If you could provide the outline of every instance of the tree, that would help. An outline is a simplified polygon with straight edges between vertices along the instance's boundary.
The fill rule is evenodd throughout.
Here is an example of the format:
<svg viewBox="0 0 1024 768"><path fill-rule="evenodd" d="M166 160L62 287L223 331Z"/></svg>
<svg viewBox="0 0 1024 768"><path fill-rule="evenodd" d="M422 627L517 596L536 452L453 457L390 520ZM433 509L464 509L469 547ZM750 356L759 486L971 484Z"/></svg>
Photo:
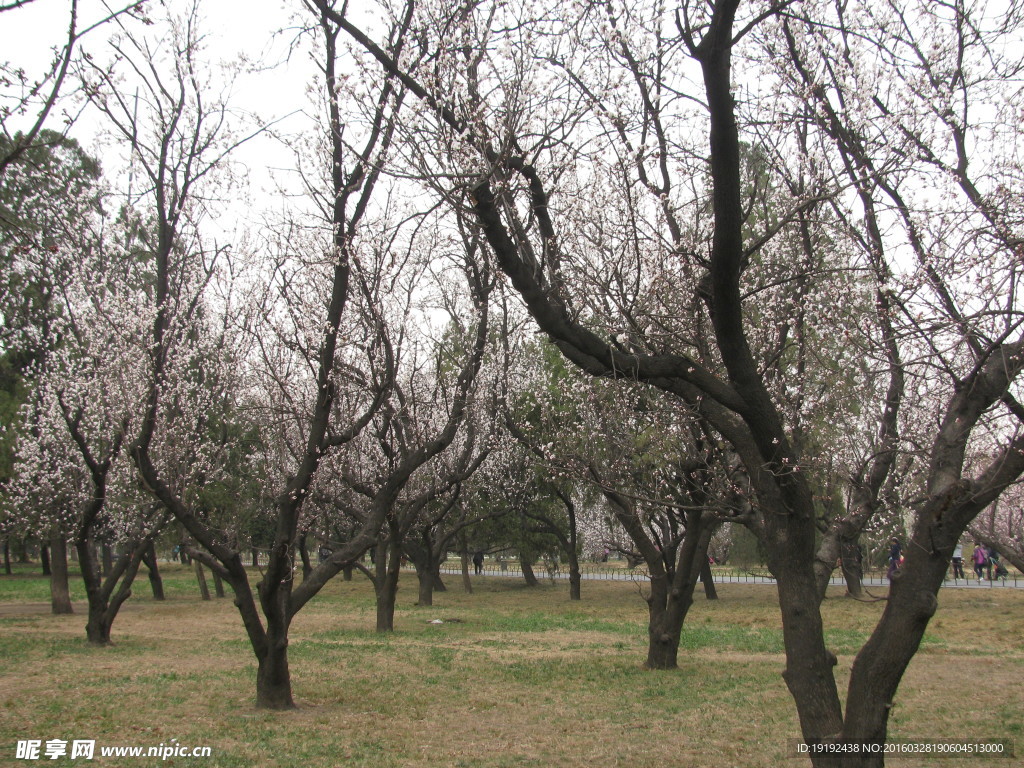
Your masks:
<svg viewBox="0 0 1024 768"><path fill-rule="evenodd" d="M0 177L4 176L12 165L24 160L25 155L60 144L59 134L45 128L61 98L81 41L87 34L122 16L144 18L144 2L132 3L115 11L105 5L106 15L84 26L79 19L79 0L71 0L67 17L67 29L62 46L55 49L53 59L42 74L33 80L22 66L6 61L0 63L0 83L4 88L0 95L4 103L0 111ZM0 14L13 12L35 0L20 0L0 5ZM27 121L27 126L15 131L12 125L22 120ZM68 128L73 121L72 116L65 116L65 123Z"/></svg>
<svg viewBox="0 0 1024 768"><path fill-rule="evenodd" d="M1014 288L1015 207L997 184L983 192L962 170L970 167L966 141L982 139L966 118L976 84L1009 108L1014 99L992 39L1013 39L1016 22L989 23L971 8L891 3L880 17L858 7L718 0L667 11L638 4L591 6L542 18L521 5L483 8L436 4L416 17L421 45L434 52L429 69L388 54L342 12L330 16L420 100L420 146L438 169L464 182L463 193L500 266L538 324L567 358L591 375L636 379L675 395L729 443L744 466L771 570L778 584L787 660L786 679L807 742L884 742L892 698L928 624L953 546L970 520L1024 470L1012 387L1024 364L1012 297L978 312L944 300L954 274ZM874 635L856 657L843 713L819 611L821 593L814 567L818 507L808 470L814 463L797 438L797 416L777 395L764 363L772 348L772 329L752 322L752 306L774 298L750 268L758 252L786 261L786 239L812 204L844 205L820 157L841 167L844 148L822 131L804 145L789 140L794 126L808 131L807 101L835 96L860 110L880 140L872 145L872 180L909 196L908 160L935 162L960 187L938 229L965 220L977 223L971 251L980 255L963 271L924 252L919 279L900 304L902 333L916 334L921 365L933 363L944 376L928 379L933 421L927 442L926 499L916 508L910 552ZM786 214L749 232L750 207L744 199L741 131L773 134L779 162L815 169L813 187L792 190ZM791 100L773 98L784 75L800 77L804 53L792 40L811 40L821 50L826 30L839 55L862 44L872 62L904 79L882 78L858 59L854 77L837 80L823 55ZM766 74L764 97L739 98L733 78L738 69ZM998 444L993 462L965 475L968 454L979 444ZM921 231L916 209L888 197L910 240ZM659 285L672 279L687 303L663 301ZM930 48L912 36L919 22L943 63L934 66ZM611 336L618 327L643 341L623 349ZM1016 189L1015 164L1008 159L1003 190ZM948 109L939 97L950 82L957 102ZM814 33L798 38L786 31L800 22ZM955 154L951 162L936 148L948 138ZM518 84L547 81L543 95ZM968 59L989 77L966 76ZM818 766L838 762L828 755L814 757ZM871 33L844 34L862 22ZM581 210L589 198L595 201L588 220ZM454 142L460 150L439 157ZM858 763L881 764L875 755Z"/></svg>

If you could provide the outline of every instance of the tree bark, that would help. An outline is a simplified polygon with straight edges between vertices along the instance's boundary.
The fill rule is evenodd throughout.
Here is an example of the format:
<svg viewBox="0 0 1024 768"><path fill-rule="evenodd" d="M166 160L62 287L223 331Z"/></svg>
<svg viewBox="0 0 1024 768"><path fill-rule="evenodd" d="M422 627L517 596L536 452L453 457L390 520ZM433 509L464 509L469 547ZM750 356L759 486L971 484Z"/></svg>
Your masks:
<svg viewBox="0 0 1024 768"><path fill-rule="evenodd" d="M44 542L42 542L40 546L40 555L42 575L47 576L51 575L50 557L49 546Z"/></svg>
<svg viewBox="0 0 1024 768"><path fill-rule="evenodd" d="M223 580L216 570L212 570L211 573L214 584L214 593L217 598L225 598L225 593Z"/></svg>
<svg viewBox="0 0 1024 768"><path fill-rule="evenodd" d="M201 562L197 559L194 559L194 569L201 597L203 601L209 601L211 597L203 566Z"/></svg>
<svg viewBox="0 0 1024 768"><path fill-rule="evenodd" d="M863 571L862 552L858 540L844 540L841 544L841 567L847 590L847 596L859 599L863 597Z"/></svg>
<svg viewBox="0 0 1024 768"><path fill-rule="evenodd" d="M706 600L717 600L718 598L716 586L714 581L711 566L705 551L700 572L700 579L704 589Z"/></svg>
<svg viewBox="0 0 1024 768"><path fill-rule="evenodd" d="M307 546L307 534L304 533L299 536L297 546L299 552L302 565L303 579L307 579L312 572L313 568L310 559Z"/></svg>
<svg viewBox="0 0 1024 768"><path fill-rule="evenodd" d="M434 582L435 576L432 572L425 570L417 570L418 588L418 600L417 604L424 607L433 605L433 595L435 583Z"/></svg>
<svg viewBox="0 0 1024 768"><path fill-rule="evenodd" d="M296 708L292 697L288 656L287 627L281 631L271 632L268 627L266 643L262 654L258 658L256 706L260 708L275 710L286 710Z"/></svg>
<svg viewBox="0 0 1024 768"><path fill-rule="evenodd" d="M67 554L67 543L62 535L54 535L50 542L50 555L51 569L50 580L52 613L56 615L71 614L73 610L70 594Z"/></svg>
<svg viewBox="0 0 1024 768"><path fill-rule="evenodd" d="M394 546L385 541L381 541L377 546L376 555L376 572L375 585L377 612L376 627L377 632L394 632L394 616L400 572L400 554Z"/></svg>
<svg viewBox="0 0 1024 768"><path fill-rule="evenodd" d="M535 587L539 586L539 582L533 570L532 565L524 556L520 555L520 562L522 573L527 587Z"/></svg>
<svg viewBox="0 0 1024 768"><path fill-rule="evenodd" d="M159 571L155 542L151 542L143 556L143 561L147 567L149 580L153 595L154 601L164 601L165 599L161 575Z"/></svg>
<svg viewBox="0 0 1024 768"><path fill-rule="evenodd" d="M102 571L102 576L105 578L109 576L113 568L113 563L114 559L112 547L107 543L101 543Z"/></svg>
<svg viewBox="0 0 1024 768"><path fill-rule="evenodd" d="M473 591L472 582L469 571L470 557L465 535L463 535L461 545L461 570L462 582L464 590L467 594L472 594Z"/></svg>

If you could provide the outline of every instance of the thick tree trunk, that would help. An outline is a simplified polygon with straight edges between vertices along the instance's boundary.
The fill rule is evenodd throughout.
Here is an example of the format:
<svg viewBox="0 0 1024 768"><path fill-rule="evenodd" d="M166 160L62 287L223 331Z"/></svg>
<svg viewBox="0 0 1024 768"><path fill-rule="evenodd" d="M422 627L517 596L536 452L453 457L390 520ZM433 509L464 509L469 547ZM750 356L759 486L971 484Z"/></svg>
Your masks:
<svg viewBox="0 0 1024 768"><path fill-rule="evenodd" d="M649 610L648 641L647 669L667 670L676 669L678 665L678 651L682 625L689 607L692 602L692 588L690 591L691 597L688 601L684 593L671 588L667 574L651 578L651 592L647 599Z"/></svg>
<svg viewBox="0 0 1024 768"><path fill-rule="evenodd" d="M847 596L859 599L863 597L863 568L861 548L857 540L844 540L841 544L841 566L847 590Z"/></svg>
<svg viewBox="0 0 1024 768"><path fill-rule="evenodd" d="M345 566L342 570L343 581L349 582L353 580L353 566Z"/></svg>
<svg viewBox="0 0 1024 768"><path fill-rule="evenodd" d="M162 579L159 570L155 543L151 542L143 556L143 562L147 567L149 580L154 600L159 601L165 600L165 596L163 588Z"/></svg>
<svg viewBox="0 0 1024 768"><path fill-rule="evenodd" d="M95 548L87 537L79 537L75 543L87 596L88 614L86 629L88 642L97 645L106 645L110 643L111 627L122 605L131 595L131 588L142 561L143 543L125 546L125 552L111 568L110 574L105 580L102 576Z"/></svg>
<svg viewBox="0 0 1024 768"><path fill-rule="evenodd" d="M794 515L770 514L765 516L766 533L775 542L769 549L770 555L769 566L777 582L787 664L783 676L796 705L803 737L808 743L837 737L842 727L842 710L833 672L837 659L825 646L820 607L821 598L813 567L814 545L814 528L811 520L799 520ZM816 760L814 765L829 765L829 761L821 762Z"/></svg>
<svg viewBox="0 0 1024 768"><path fill-rule="evenodd" d="M50 555L51 569L50 580L52 613L58 615L74 613L70 596L67 555L67 544L62 535L55 535L50 542Z"/></svg>
<svg viewBox="0 0 1024 768"><path fill-rule="evenodd" d="M260 708L276 710L287 710L295 707L292 695L288 657L287 627L283 632L267 633L266 647L258 659L256 705Z"/></svg>
<svg viewBox="0 0 1024 768"><path fill-rule="evenodd" d="M539 586L539 582L532 568L532 564L528 562L526 558L521 555L520 558L520 563L522 572L525 582L528 587L534 587Z"/></svg>
<svg viewBox="0 0 1024 768"><path fill-rule="evenodd" d="M433 594L435 585L434 581L435 575L431 572L424 570L417 571L418 587L418 606L433 606Z"/></svg>
<svg viewBox="0 0 1024 768"><path fill-rule="evenodd" d="M89 539L80 539L76 542L82 577L85 585L88 611L86 629L87 639L90 644L99 645L107 645L110 641L111 622L106 620L106 611L107 605L102 586L101 566L96 554L96 549Z"/></svg>
<svg viewBox="0 0 1024 768"><path fill-rule="evenodd" d="M381 632L389 632L394 631L394 616L400 572L400 555L398 551L389 547L388 542L380 542L377 547L375 560L376 574L375 584L377 613L376 618L376 631Z"/></svg>
<svg viewBox="0 0 1024 768"><path fill-rule="evenodd" d="M40 555L42 575L47 576L51 576L50 554L48 545L44 542L40 545Z"/></svg>
<svg viewBox="0 0 1024 768"><path fill-rule="evenodd" d="M937 594L945 578L950 557L961 531L944 529L942 522L925 510L922 519L930 518L936 522L919 524L911 543L906 550L906 563L893 577L886 608L872 636L857 655L852 668L846 703L846 713L842 735L842 740L882 744L886 741L889 718L901 679L918 648L927 626L938 606ZM878 768L884 764L882 756L845 764L863 768Z"/></svg>

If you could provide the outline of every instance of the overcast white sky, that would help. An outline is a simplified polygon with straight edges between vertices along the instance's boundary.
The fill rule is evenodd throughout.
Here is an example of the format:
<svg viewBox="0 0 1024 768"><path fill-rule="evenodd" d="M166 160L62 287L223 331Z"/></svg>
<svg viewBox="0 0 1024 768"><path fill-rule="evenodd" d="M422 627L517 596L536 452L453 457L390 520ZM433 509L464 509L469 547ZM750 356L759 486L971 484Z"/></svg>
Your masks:
<svg viewBox="0 0 1024 768"><path fill-rule="evenodd" d="M311 64L305 55L299 54L286 62L289 44L295 34L287 31L294 12L302 9L299 0L209 0L201 4L202 27L208 35L207 49L211 58L230 66L244 59L276 66L264 71L243 70L237 75L230 100L236 109L257 114L268 122L308 106L305 89L310 80ZM46 72L56 49L65 43L71 5L70 0L34 0L26 6L0 14L0 59L16 67L22 67L33 80ZM252 169L254 185L260 186L268 183L262 166L275 165L275 154L284 162L283 153L268 142L255 142L236 158ZM99 156L109 173L117 161L101 149L96 140L103 124L86 110L70 132L87 148ZM109 13L109 9L122 8L127 0L80 0L79 28L83 29ZM108 24L89 33L79 45L104 59L107 39L117 30L114 24ZM301 130L302 118L293 118L281 124L284 129ZM187 7L192 0L167 0L170 7ZM160 0L149 0L152 15L160 16ZM56 113L50 123L55 129L60 127L61 115ZM23 127L16 123L8 129Z"/></svg>

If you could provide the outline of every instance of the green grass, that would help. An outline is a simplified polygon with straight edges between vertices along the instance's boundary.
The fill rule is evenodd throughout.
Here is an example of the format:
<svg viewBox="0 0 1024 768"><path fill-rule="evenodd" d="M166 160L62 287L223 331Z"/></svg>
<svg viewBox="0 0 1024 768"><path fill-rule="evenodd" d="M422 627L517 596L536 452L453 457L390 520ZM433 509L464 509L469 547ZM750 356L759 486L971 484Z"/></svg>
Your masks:
<svg viewBox="0 0 1024 768"><path fill-rule="evenodd" d="M584 583L584 600L570 603L562 585L528 589L500 576L478 579L473 595L464 593L456 579L431 608L417 607L413 578L403 576L394 634L376 634L373 594L366 580L334 581L300 613L293 625L289 655L297 711L270 714L253 708L255 662L231 600L200 601L191 570L175 565L164 568L168 601L153 603L144 575L115 624L111 648L92 648L84 640L84 609L69 617L53 617L35 605L49 600L45 580L31 571L0 579L0 765L12 764L17 739L92 738L100 745L152 746L171 741L214 748L212 759L94 759L97 766L133 765L218 766L417 768L535 766L563 768L582 766L786 766L789 746L798 731L795 710L781 677L784 653L773 587L722 584L718 602L697 597L682 636L679 670L650 672L641 666L646 654L646 607L629 582ZM939 612L901 687L890 723L893 738L928 739L951 737L1022 739L1024 658L1019 629L1024 618L1024 593L943 592ZM838 655L837 681L844 686L854 656L885 605L829 598L823 605L828 644ZM977 679L986 681L985 706L972 693ZM901 768L925 763L900 760Z"/></svg>

